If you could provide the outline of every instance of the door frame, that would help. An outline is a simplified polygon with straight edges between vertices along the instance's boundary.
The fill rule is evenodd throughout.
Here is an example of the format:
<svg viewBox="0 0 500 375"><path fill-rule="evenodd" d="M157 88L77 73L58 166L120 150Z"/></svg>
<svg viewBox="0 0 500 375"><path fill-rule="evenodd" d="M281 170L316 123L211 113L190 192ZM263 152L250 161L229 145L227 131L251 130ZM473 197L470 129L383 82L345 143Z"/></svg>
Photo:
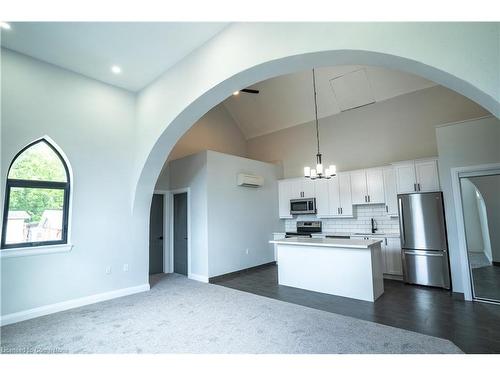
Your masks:
<svg viewBox="0 0 500 375"><path fill-rule="evenodd" d="M173 203L174 195L182 193L187 193L187 230L188 234L187 251L187 277L191 279L191 236L191 200L190 187L177 189L167 191L166 197L168 202L168 207L165 213L165 220L168 227L167 233L169 233L169 240L165 242L166 249L165 253L168 257L168 273L174 273L174 207Z"/></svg>
<svg viewBox="0 0 500 375"><path fill-rule="evenodd" d="M485 164L470 166L451 168L452 187L455 210L457 229L458 244L462 271L462 279L464 291L464 299L470 301L489 302L481 299L476 299L473 297L472 286L472 279L467 250L465 227L465 223L463 213L463 209L461 193L460 179L460 175L466 173L476 174L479 176L493 174L493 172L500 169L500 163L493 163L489 164Z"/></svg>
<svg viewBox="0 0 500 375"><path fill-rule="evenodd" d="M164 237L163 244L163 273L170 273L169 245L166 240L167 233L169 236L168 215L168 207L169 209L168 197L169 191L163 190L154 190L153 194L163 195L163 239Z"/></svg>

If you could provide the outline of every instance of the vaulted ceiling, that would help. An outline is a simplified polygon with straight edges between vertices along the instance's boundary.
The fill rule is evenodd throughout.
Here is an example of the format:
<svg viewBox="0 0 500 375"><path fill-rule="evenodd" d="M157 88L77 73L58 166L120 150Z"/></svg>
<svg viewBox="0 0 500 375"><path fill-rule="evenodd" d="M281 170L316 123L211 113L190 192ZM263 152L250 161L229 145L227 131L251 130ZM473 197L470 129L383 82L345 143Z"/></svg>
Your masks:
<svg viewBox="0 0 500 375"><path fill-rule="evenodd" d="M225 23L191 22L39 22L13 22L10 30L2 30L1 41L2 46L95 79L132 91L140 90L180 60L213 37L229 24ZM121 74L112 74L111 65L119 65L122 70Z"/></svg>
<svg viewBox="0 0 500 375"><path fill-rule="evenodd" d="M304 71L270 79L251 86L252 89L260 90L260 94L250 94L241 92L226 99L223 103L247 139L305 123L314 120L314 109L312 75L312 71ZM316 68L316 78L318 109L318 117L322 118L334 115L344 111L382 101L412 92L434 86L437 84L420 77L394 70L370 66L350 65L321 68Z"/></svg>

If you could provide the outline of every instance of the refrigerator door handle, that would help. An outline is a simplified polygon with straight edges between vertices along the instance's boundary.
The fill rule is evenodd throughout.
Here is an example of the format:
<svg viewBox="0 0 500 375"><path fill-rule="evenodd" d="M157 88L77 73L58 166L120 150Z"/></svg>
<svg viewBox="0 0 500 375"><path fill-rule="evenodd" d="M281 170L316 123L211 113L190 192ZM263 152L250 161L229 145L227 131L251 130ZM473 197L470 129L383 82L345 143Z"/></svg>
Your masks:
<svg viewBox="0 0 500 375"><path fill-rule="evenodd" d="M422 253L415 251L406 251L403 253L410 255L430 256L435 257L442 257L444 256L443 252L438 252L432 253L428 252Z"/></svg>
<svg viewBox="0 0 500 375"><path fill-rule="evenodd" d="M403 214L403 209L402 200L400 197L398 199L399 211L400 233L402 246L404 247L405 245L404 223Z"/></svg>

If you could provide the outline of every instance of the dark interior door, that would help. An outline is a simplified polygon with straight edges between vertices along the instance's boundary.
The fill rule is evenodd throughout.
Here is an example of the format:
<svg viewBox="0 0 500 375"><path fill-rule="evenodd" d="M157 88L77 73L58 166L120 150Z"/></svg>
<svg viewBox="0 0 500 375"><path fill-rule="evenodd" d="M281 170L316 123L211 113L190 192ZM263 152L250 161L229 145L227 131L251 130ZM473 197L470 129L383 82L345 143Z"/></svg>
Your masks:
<svg viewBox="0 0 500 375"><path fill-rule="evenodd" d="M187 276L188 270L187 242L188 238L187 223L187 193L174 194L173 210L174 218L173 216L174 236L174 272L180 274Z"/></svg>
<svg viewBox="0 0 500 375"><path fill-rule="evenodd" d="M150 231L149 254L149 274L163 273L163 252L164 232L163 217L164 197L160 194L154 194L152 201L150 215Z"/></svg>

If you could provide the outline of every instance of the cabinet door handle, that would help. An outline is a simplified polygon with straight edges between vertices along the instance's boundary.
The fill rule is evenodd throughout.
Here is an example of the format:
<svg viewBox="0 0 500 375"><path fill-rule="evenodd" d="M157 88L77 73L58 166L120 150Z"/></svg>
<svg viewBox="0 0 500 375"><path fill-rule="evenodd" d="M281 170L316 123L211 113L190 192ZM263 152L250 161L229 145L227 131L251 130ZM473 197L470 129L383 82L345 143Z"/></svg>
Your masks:
<svg viewBox="0 0 500 375"><path fill-rule="evenodd" d="M421 191L420 183L418 183L417 186L418 187L418 191Z"/></svg>
<svg viewBox="0 0 500 375"><path fill-rule="evenodd" d="M343 208L341 206L340 211L340 213L343 214Z"/></svg>
<svg viewBox="0 0 500 375"><path fill-rule="evenodd" d="M386 205L386 211L388 214L388 205Z"/></svg>
<svg viewBox="0 0 500 375"><path fill-rule="evenodd" d="M367 196L366 195L364 196L365 202L367 202Z"/></svg>
<svg viewBox="0 0 500 375"><path fill-rule="evenodd" d="M370 202L370 196L368 194L368 202Z"/></svg>
<svg viewBox="0 0 500 375"><path fill-rule="evenodd" d="M414 185L414 191L417 191L417 187L415 182Z"/></svg>

